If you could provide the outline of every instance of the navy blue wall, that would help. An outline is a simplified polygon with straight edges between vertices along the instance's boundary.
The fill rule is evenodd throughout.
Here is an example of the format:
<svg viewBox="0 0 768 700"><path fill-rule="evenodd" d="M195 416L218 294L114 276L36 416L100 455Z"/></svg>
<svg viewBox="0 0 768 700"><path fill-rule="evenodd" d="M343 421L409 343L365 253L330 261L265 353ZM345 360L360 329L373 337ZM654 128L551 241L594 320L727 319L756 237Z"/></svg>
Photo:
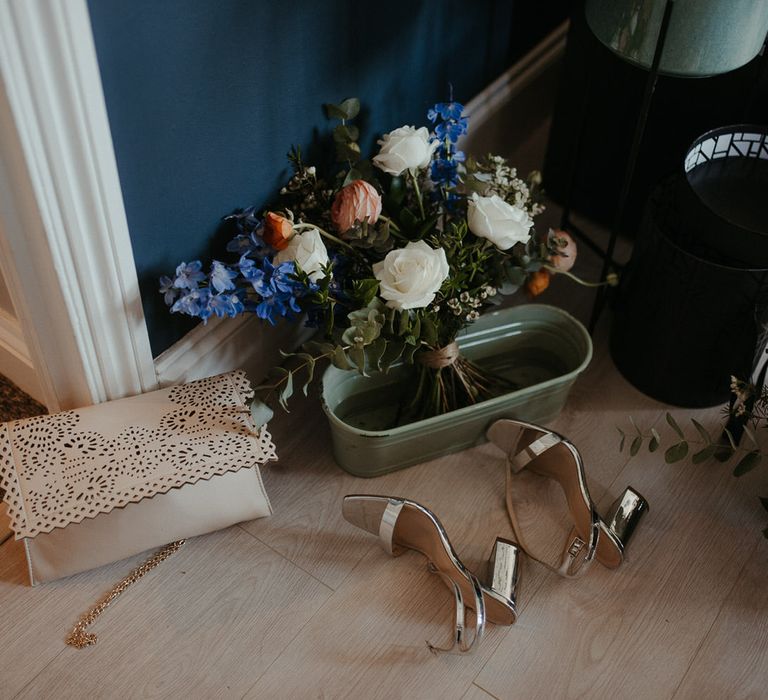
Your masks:
<svg viewBox="0 0 768 700"><path fill-rule="evenodd" d="M456 99L467 100L499 74L528 46L512 46L513 4L510 0L390 0L376 3L357 0L290 0L263 2L238 0L88 0L129 225L153 352L159 354L194 325L189 319L170 315L157 292L157 276L172 271L177 262L220 253L226 240L219 219L239 206L267 206L287 174L285 155L292 142L307 148L329 128L320 104L358 95L364 103L361 144L371 149L378 134L406 123L422 125L428 105L446 98L448 82L453 83ZM528 41L550 27L534 27L524 33Z"/></svg>

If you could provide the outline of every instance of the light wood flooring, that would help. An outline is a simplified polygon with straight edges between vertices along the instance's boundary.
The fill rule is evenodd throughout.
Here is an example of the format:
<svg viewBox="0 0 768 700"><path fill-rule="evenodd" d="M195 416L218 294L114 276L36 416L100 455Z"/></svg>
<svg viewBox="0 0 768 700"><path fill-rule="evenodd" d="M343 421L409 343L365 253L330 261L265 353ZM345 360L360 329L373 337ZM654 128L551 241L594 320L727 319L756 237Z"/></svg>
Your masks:
<svg viewBox="0 0 768 700"><path fill-rule="evenodd" d="M627 427L630 414L645 430L655 425L666 436L665 407L636 391L616 372L606 348L608 314L597 330L593 364L575 386L564 412L551 426L573 439L585 457L591 493L602 510L630 483L648 498L651 508L629 549L629 561L613 572L596 565L582 580L566 581L527 561L520 594L521 614L514 627L492 627L476 653L431 655L424 640L445 642L449 632L453 595L413 551L392 560L371 537L343 521L339 504L346 493L372 493L405 496L423 503L438 513L465 564L479 571L497 535L512 536L503 505L503 464L500 454L488 444L370 481L349 476L333 464L326 423L316 399L303 400L272 422L281 462L263 470L275 515L189 541L180 551L122 596L92 628L100 637L98 645L81 651L63 645L65 636L78 616L144 557L32 589L27 586L22 546L11 539L0 546L0 698L315 698L421 698L483 700L494 698L691 698L768 698L768 543L760 532L768 523L756 495L768 495L768 470L761 468L738 480L720 463L665 465L662 455L644 452L632 459L618 452L617 425ZM592 295L560 278L541 301L563 306L583 320L588 319ZM515 163L540 164L548 123L515 149ZM582 247L576 272L596 278L598 262ZM718 425L719 408L691 413L709 427ZM557 222L557 210L549 210L541 224Z"/></svg>
<svg viewBox="0 0 768 700"><path fill-rule="evenodd" d="M616 425L626 426L630 414L645 428L655 425L665 435L664 406L640 394L617 373L606 350L607 316L597 331L595 361L574 388L566 409L552 426L570 437L584 453L592 495L603 509L629 483L646 496L652 507L630 548L628 562L615 572L596 565L582 580L566 581L527 561L520 598L521 615L514 627L492 627L476 654L431 654L424 640L444 641L449 633L453 595L413 551L391 560L371 537L343 521L339 505L343 494L361 492L406 496L426 504L439 515L465 564L479 570L496 535L511 536L503 504L503 462L488 444L374 480L354 479L333 464L326 425L315 399L306 400L272 422L281 461L263 471L275 515L194 540L119 599L94 626L100 643L82 651L63 645L72 622L142 557L32 589L27 586L22 546L11 539L0 546L0 698L441 698L759 698L768 695L768 543L761 534L766 518L755 495L768 495L765 468L738 480L720 463L666 465L661 456L644 452L632 459L618 452ZM584 319L592 299L559 279L548 301L559 300ZM716 426L719 408L695 413L705 425Z"/></svg>

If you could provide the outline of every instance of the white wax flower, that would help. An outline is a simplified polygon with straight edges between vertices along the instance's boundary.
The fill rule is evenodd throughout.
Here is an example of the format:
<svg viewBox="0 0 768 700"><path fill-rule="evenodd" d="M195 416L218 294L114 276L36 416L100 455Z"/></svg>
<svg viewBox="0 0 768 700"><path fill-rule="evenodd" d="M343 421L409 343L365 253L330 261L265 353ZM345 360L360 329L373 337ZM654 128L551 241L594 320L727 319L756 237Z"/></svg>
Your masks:
<svg viewBox="0 0 768 700"><path fill-rule="evenodd" d="M434 152L440 144L436 141L430 142L429 130L425 127L417 128L411 126L402 126L385 135L378 143L381 147L379 154L372 159L374 164L383 171L397 177L407 170L421 169L428 166Z"/></svg>
<svg viewBox="0 0 768 700"><path fill-rule="evenodd" d="M295 261L302 271L306 273L312 281L316 282L324 277L323 268L329 263L329 257L320 233L315 227L293 236L285 249L279 251L274 258L274 265L289 261Z"/></svg>
<svg viewBox="0 0 768 700"><path fill-rule="evenodd" d="M468 201L468 209L467 216L469 229L476 235L489 240L502 250L506 250L518 242L527 242L530 237L530 230L533 224L532 219L524 209L507 203L497 195L486 197L473 193L472 199Z"/></svg>
<svg viewBox="0 0 768 700"><path fill-rule="evenodd" d="M449 268L443 248L433 249L425 241L409 242L404 248L391 250L384 260L373 265L373 273L380 282L380 296L387 301L387 306L400 310L422 308L426 307L433 301L436 294L449 274Z"/></svg>

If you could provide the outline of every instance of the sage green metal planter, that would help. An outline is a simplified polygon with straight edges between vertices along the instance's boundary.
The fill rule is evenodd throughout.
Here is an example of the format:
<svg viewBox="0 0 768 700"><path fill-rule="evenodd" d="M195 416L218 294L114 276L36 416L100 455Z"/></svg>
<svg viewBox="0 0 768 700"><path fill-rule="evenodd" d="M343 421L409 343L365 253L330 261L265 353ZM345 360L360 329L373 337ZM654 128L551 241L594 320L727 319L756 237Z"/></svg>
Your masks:
<svg viewBox="0 0 768 700"><path fill-rule="evenodd" d="M335 461L347 472L363 477L375 477L484 442L486 428L496 419L504 417L544 423L560 414L573 383L592 358L592 341L581 323L559 308L539 304L518 306L484 315L458 339L463 354L482 366L500 374L524 388L449 413L394 428L400 398L409 368L395 365L389 373L363 377L354 372L329 367L323 375L322 402L330 423Z"/></svg>

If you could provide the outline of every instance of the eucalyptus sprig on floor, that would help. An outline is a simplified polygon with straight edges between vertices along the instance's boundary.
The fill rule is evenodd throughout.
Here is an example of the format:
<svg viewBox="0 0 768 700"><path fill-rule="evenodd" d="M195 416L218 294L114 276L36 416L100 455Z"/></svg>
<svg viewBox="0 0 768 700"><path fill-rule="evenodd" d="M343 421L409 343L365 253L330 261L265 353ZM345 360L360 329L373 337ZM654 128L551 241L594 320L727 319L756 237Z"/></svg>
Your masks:
<svg viewBox="0 0 768 700"><path fill-rule="evenodd" d="M739 477L750 472L762 464L768 456L768 452L762 448L757 437L757 431L768 428L768 390L731 377L732 400L724 411L725 420L715 437L697 419L689 418L693 430L686 432L668 411L664 417L675 435L674 442L664 450L665 463L672 464L682 461L689 457L694 464L700 464L714 458L723 463L734 462L733 475ZM644 431L639 428L633 418L628 417L633 429L629 434L617 426L620 437L619 449L622 453L628 446L630 457L636 456L645 446L649 453L654 453L663 447L662 435L654 428ZM768 512L768 497L758 497L763 507ZM768 526L762 532L768 539ZM742 438L746 438L746 443L742 444Z"/></svg>

